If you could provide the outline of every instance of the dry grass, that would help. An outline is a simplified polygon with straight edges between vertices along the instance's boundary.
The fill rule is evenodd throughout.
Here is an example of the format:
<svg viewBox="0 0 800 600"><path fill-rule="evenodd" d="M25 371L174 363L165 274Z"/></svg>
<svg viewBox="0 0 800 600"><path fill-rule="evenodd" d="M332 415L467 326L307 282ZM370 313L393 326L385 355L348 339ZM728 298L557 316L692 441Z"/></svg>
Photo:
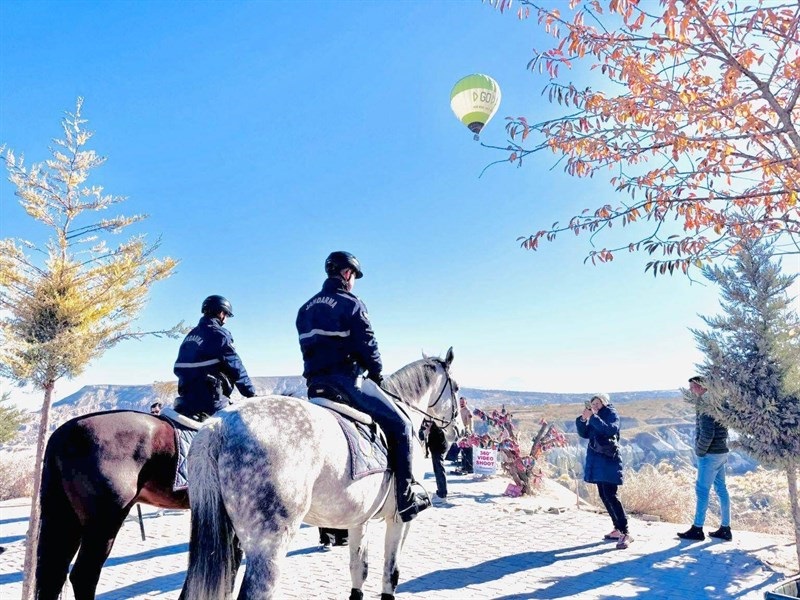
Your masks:
<svg viewBox="0 0 800 600"><path fill-rule="evenodd" d="M658 518L662 521L690 526L694 515L695 501L694 480L696 472L692 469L676 469L665 462L656 466L646 465L638 471L626 470L625 483L620 489L620 498L627 512L633 515L647 515ZM744 475L728 477L728 488L731 499L732 529L784 535L793 530L786 479L781 472L760 467L754 471ZM582 499L597 507L603 509L595 486L580 481L577 486ZM706 528L715 528L719 523L719 503L712 489L706 521ZM572 491L576 489L576 482L563 475L558 480Z"/></svg>
<svg viewBox="0 0 800 600"><path fill-rule="evenodd" d="M34 478L33 461L30 454L4 451L0 453L0 501L22 497L30 497L33 492L33 482Z"/></svg>

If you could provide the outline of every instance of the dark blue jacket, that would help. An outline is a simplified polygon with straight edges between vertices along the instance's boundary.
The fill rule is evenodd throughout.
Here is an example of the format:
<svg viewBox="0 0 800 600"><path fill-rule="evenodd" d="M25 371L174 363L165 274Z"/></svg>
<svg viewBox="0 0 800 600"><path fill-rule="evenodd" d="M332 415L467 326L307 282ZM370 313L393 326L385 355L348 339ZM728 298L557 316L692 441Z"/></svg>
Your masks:
<svg viewBox="0 0 800 600"><path fill-rule="evenodd" d="M229 404L228 396L232 391L233 384L245 398L254 396L256 391L233 345L233 339L229 331L223 327L217 318L203 316L196 327L190 331L181 344L173 370L178 379L178 391L182 400L176 407L181 406L182 412L213 414Z"/></svg>
<svg viewBox="0 0 800 600"><path fill-rule="evenodd" d="M304 376L308 382L319 376L338 375L354 379L368 371L370 378L380 379L382 364L377 342L369 320L367 310L362 301L353 294L345 290L343 281L337 277L331 277L324 282L322 290L303 305L298 312L296 323L304 364Z"/></svg>
<svg viewBox="0 0 800 600"><path fill-rule="evenodd" d="M614 444L618 445L619 431L619 417L613 405L609 404L593 415L585 423L579 416L576 420L576 425L579 436L589 440L584 471L584 480L588 483L604 483L622 485L623 481L623 472L621 456L618 451L615 456L608 456L599 452L597 448L603 447L607 448Z"/></svg>

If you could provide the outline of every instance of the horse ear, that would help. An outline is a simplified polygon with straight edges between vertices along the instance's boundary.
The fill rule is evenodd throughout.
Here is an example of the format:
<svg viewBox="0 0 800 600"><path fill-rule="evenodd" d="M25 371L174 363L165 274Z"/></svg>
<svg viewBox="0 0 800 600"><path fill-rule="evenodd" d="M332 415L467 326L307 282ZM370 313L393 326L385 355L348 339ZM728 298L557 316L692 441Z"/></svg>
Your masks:
<svg viewBox="0 0 800 600"><path fill-rule="evenodd" d="M453 361L454 355L452 346L451 346L448 351L445 360L445 364L449 367Z"/></svg>
<svg viewBox="0 0 800 600"><path fill-rule="evenodd" d="M422 351L422 355L423 359L427 359L426 360L429 358L424 351L423 349Z"/></svg>

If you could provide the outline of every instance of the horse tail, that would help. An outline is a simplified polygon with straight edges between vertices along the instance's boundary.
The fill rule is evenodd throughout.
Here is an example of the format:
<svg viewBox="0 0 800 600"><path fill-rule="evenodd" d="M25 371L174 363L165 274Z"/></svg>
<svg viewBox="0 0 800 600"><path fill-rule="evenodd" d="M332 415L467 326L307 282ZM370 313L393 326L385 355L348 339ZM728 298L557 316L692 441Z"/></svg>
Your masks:
<svg viewBox="0 0 800 600"><path fill-rule="evenodd" d="M228 597L232 591L239 562L236 551L237 541L231 521L224 506L218 473L218 459L222 437L221 421L202 427L193 440L189 456L188 473L191 514L191 534L189 548L189 564L181 598L188 600L214 600Z"/></svg>
<svg viewBox="0 0 800 600"><path fill-rule="evenodd" d="M81 541L81 523L64 488L58 457L63 454L64 437L69 433L69 426L65 425L55 431L49 440L44 455L41 476L39 500L40 504L39 523L32 523L31 527L38 527L39 532L36 550L36 576L34 580L34 599L57 599L66 581L70 562L76 553Z"/></svg>

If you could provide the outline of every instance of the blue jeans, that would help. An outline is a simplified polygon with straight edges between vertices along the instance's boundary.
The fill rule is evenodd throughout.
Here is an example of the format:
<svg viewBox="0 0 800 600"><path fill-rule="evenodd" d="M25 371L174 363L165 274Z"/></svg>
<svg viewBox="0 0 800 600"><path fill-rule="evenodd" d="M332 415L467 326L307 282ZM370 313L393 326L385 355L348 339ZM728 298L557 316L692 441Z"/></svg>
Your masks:
<svg viewBox="0 0 800 600"><path fill-rule="evenodd" d="M713 485L719 499L721 512L721 526L730 526L730 500L726 485L725 475L728 453L708 454L698 458L696 488L696 511L693 524L700 529L704 526L709 500L710 490Z"/></svg>

